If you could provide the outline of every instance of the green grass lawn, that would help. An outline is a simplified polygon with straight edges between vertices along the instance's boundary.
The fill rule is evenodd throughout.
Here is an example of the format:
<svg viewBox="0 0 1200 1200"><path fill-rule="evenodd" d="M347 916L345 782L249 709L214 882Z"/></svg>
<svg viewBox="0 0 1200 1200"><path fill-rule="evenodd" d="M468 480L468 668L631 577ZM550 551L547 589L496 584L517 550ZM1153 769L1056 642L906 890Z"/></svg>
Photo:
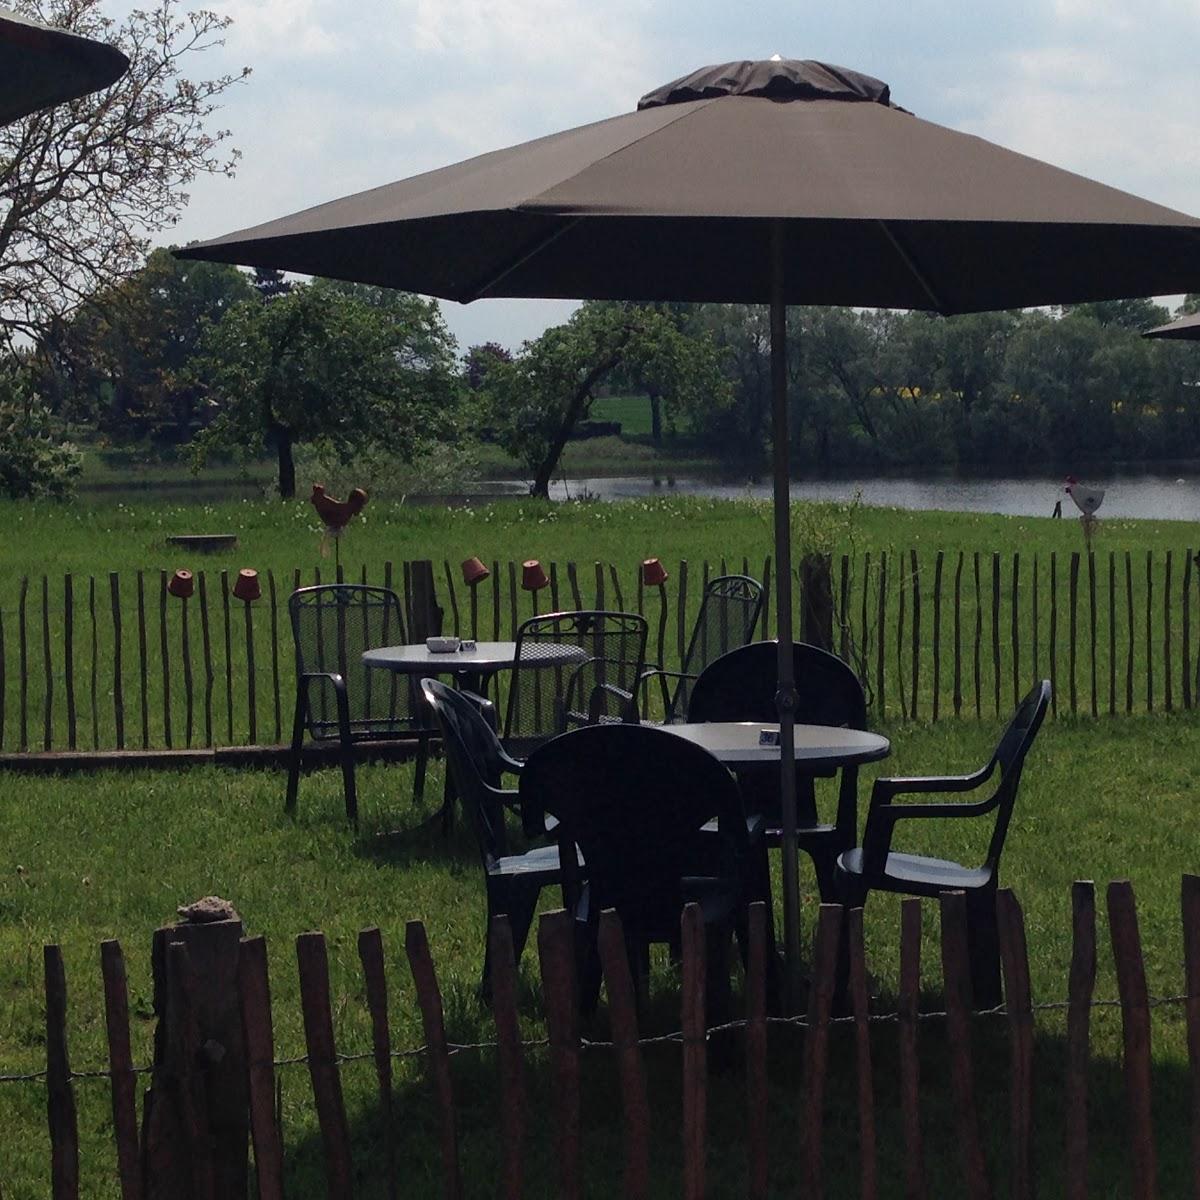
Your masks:
<svg viewBox="0 0 1200 1200"><path fill-rule="evenodd" d="M283 816L281 773L217 771L3 779L4 849L0 863L0 1073L23 1073L44 1065L40 944L63 945L70 990L69 1033L75 1069L102 1068L105 1056L98 944L120 937L129 965L137 1062L151 1055L149 936L182 903L212 892L235 901L250 932L269 938L278 1058L303 1053L293 941L298 932L319 927L329 939L335 1019L341 1051L364 1052L371 1038L354 940L358 929L378 923L387 949L394 1044L403 1049L423 1042L403 952L403 922L424 919L443 988L451 1041L490 1041L490 1021L473 994L480 964L483 906L481 875L469 837L420 830L410 802L411 768L380 766L362 771L363 828L356 834L343 823L337 772L306 777L296 820ZM1070 951L1070 885L1076 878L1132 878L1137 891L1150 989L1163 996L1182 990L1182 947L1177 900L1180 874L1198 868L1192 829L1200 726L1192 714L1048 724L1030 757L1002 871L1025 907L1035 1000L1064 999ZM1094 1016L1093 1196L1129 1195L1119 1068L1120 1019L1102 1008ZM1162 1195L1182 1195L1187 1177L1186 1050L1180 1009L1155 1011L1154 1055ZM0 1126L8 1132L0 1182L5 1197L49 1194L44 1090L39 1083L0 1083ZM453 1058L468 1195L488 1194L497 1153L491 1052L471 1051ZM895 726L888 773L939 773L969 769L987 757L998 722ZM585 1056L585 1141L589 1196L613 1195L621 1141L612 1058L598 1050ZM959 1168L940 1022L924 1023L923 1100L932 1196L958 1192ZM398 1064L399 1146L407 1196L437 1196L436 1118L416 1063ZM1061 1186L1063 1026L1060 1013L1038 1018L1036 1143L1046 1196ZM772 1033L771 1123L775 1185L782 1195L795 1177L801 1047L784 1030ZM848 1033L834 1033L827 1159L831 1195L855 1194L853 1055ZM714 1077L710 1117L713 1196L742 1194L744 1111L741 1073ZM289 1195L322 1194L318 1132L305 1067L282 1068L285 1135L292 1162ZM678 1049L673 1046L648 1053L654 1113L656 1185L662 1195L678 1189ZM985 1017L977 1027L980 1093L997 1180L1005 1172L1007 1052L1002 1021ZM361 1176L360 1195L384 1195L373 1067L361 1060L342 1069ZM84 1196L116 1196L107 1091L101 1081L79 1081ZM874 1028L884 1196L900 1195L900 1133L895 1078L895 1025ZM529 1195L553 1195L552 1084L542 1050L530 1055L534 1098ZM868 952L883 1009L897 984L898 903L883 895L867 906ZM981 856L984 831L964 822L930 828L905 846L968 859ZM677 981L660 962L647 1033L676 1028ZM536 955L526 951L521 1005L529 1036L540 1036ZM940 1007L936 913L926 909L925 975L930 1007ZM1116 996L1101 893L1098 997ZM811 935L816 905L811 874L804 870L802 906L806 937ZM426 794L440 795L440 767L435 765ZM603 1015L590 1034L604 1037Z"/></svg>

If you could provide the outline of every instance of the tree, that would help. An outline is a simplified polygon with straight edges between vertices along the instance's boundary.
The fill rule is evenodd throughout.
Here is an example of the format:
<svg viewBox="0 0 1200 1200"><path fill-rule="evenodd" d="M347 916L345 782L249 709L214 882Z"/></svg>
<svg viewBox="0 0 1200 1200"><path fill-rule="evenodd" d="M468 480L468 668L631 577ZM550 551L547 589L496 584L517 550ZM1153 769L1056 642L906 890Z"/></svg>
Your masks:
<svg viewBox="0 0 1200 1200"><path fill-rule="evenodd" d="M704 402L723 403L728 389L720 373L717 349L708 337L693 337L680 331L670 316L651 307L611 302L589 302L578 308L567 323L549 329L537 339L527 343L511 362L496 361L488 372L484 386L485 401L500 444L532 473L531 496L547 498L550 482L576 422L586 415L598 386L622 364L632 374L661 381L665 399L683 411L693 411Z"/></svg>
<svg viewBox="0 0 1200 1200"><path fill-rule="evenodd" d="M1139 332L1167 323L1170 319L1170 311L1147 298L1096 301L1064 306L1064 314L1090 317L1103 327L1114 327Z"/></svg>
<svg viewBox="0 0 1200 1200"><path fill-rule="evenodd" d="M232 448L260 454L273 447L277 456L279 495L286 500L296 493L294 446L314 442L348 464L364 448L384 449L408 461L449 423L458 385L454 340L444 326L437 303L404 293L321 280L294 288L266 305L257 299L235 305L206 333L204 351L194 366L194 376L204 387L215 418L193 441L198 465L214 450Z"/></svg>
<svg viewBox="0 0 1200 1200"><path fill-rule="evenodd" d="M293 289L293 283L285 278L283 271L275 268L255 267L253 271L252 285L263 301L268 302L282 295L288 294Z"/></svg>
<svg viewBox="0 0 1200 1200"><path fill-rule="evenodd" d="M484 386L488 373L496 363L508 363L512 361L512 353L503 346L495 342L489 342L469 348L464 359L464 372L467 385L472 392L479 392Z"/></svg>
<svg viewBox="0 0 1200 1200"><path fill-rule="evenodd" d="M233 266L178 260L167 249L154 250L138 272L101 290L67 320L55 321L43 336L36 359L42 366L46 392L54 396L57 409L74 421L90 423L114 440L151 440L176 443L189 438L204 419L202 382L194 376L193 361L200 350L205 329L236 304L254 298L255 291L246 275Z"/></svg>
<svg viewBox="0 0 1200 1200"><path fill-rule="evenodd" d="M44 497L61 500L73 494L76 479L81 469L80 455L74 446L64 439L60 427L41 398L34 389L31 375L15 359L0 365L0 494L15 499L30 499Z"/></svg>
<svg viewBox="0 0 1200 1200"><path fill-rule="evenodd" d="M93 38L116 43L131 58L129 71L106 91L35 113L0 130L0 332L10 343L23 335L36 338L50 323L143 262L151 234L172 226L188 199L187 189L199 174L232 174L238 153L223 149L228 131L209 131L209 121L222 94L249 71L206 79L190 77L191 66L204 51L218 44L230 21L203 10L182 14L174 0L156 0L148 10L133 8L120 24L102 14L101 0L11 0L20 12Z"/></svg>

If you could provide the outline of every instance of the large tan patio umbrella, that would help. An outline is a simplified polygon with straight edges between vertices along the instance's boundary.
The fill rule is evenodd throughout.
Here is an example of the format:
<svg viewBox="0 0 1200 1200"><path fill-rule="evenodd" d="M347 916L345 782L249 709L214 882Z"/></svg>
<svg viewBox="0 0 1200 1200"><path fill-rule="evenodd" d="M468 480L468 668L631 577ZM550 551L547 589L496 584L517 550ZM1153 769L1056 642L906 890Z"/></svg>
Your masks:
<svg viewBox="0 0 1200 1200"><path fill-rule="evenodd" d="M0 7L0 125L6 124L40 109L74 99L108 86L121 76L129 66L128 58L114 47L65 30L51 27Z"/></svg>
<svg viewBox="0 0 1200 1200"><path fill-rule="evenodd" d="M1149 338L1158 338L1174 340L1200 340L1200 313L1185 316L1167 324L1145 331L1143 336Z"/></svg>
<svg viewBox="0 0 1200 1200"><path fill-rule="evenodd" d="M911 115L891 104L888 86L863 74L815 62L773 60L708 67L643 97L637 111L482 156L187 248L184 256L295 271L392 286L463 302L491 296L747 302L771 305L774 472L785 941L793 981L800 960L793 740L792 590L785 355L786 304L821 304L929 309L945 313L1178 292L1200 278L1200 221Z"/></svg>

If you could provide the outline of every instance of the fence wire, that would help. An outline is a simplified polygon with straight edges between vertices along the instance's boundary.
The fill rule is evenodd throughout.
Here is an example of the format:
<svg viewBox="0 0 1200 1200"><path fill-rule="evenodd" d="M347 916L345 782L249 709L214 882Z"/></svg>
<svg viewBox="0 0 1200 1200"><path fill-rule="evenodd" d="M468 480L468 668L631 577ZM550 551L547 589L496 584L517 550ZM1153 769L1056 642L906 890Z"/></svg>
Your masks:
<svg viewBox="0 0 1200 1200"><path fill-rule="evenodd" d="M316 1059L306 1054L275 1059L271 1063L255 1062L247 1064L252 1068L267 1066L278 1068L317 1064L322 1066L350 1064L378 1059L374 1050L337 1053L329 1058ZM116 1075L152 1075L161 1068L155 1064L146 1064L115 1072L111 1069L72 1070L67 1077L72 1081L110 1080ZM685 1044L689 1039L681 1029L669 1033L640 1037L635 1044L640 1048L671 1044ZM754 1019L742 1017L706 1029L703 1040L707 1042L715 1036L743 1031L756 1023ZM497 1040L466 1043L447 1043L446 1052L451 1057L470 1052L490 1052L501 1048ZM805 1029L815 1027L806 1014L791 1016L766 1016L763 1020L768 1025ZM1197 997L1180 994L1159 997L1149 996L1144 1007L1149 1010L1182 1005ZM0 1084L44 1081L48 1072L44 1068L33 1072L0 1074ZM390 1051L388 1057L392 1062L419 1058L429 1053L428 1043L415 1047ZM581 1051L621 1049L617 1042L580 1036L578 1046ZM1033 1003L1026 1011L1033 1013L1065 1011L1075 1006L1070 1000ZM898 1024L903 1018L899 1010L866 1015L866 1022L873 1025ZM1002 1004L991 1008L975 1010L970 1015L975 1018L1012 1017L1006 1005ZM1119 999L1093 999L1085 1007L1089 1009L1119 1009L1124 1007ZM541 1050L551 1045L549 1037L520 1040L521 1050ZM828 1017L822 1025L852 1025L861 1019L854 1013ZM949 1014L944 1010L919 1011L915 1016L918 1022L945 1020Z"/></svg>

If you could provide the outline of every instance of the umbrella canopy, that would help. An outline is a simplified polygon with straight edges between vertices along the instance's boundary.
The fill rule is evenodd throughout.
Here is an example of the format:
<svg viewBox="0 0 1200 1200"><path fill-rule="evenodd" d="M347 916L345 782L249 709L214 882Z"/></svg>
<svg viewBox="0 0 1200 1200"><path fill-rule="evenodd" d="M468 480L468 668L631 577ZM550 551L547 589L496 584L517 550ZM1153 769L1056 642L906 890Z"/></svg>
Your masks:
<svg viewBox="0 0 1200 1200"><path fill-rule="evenodd" d="M767 302L771 223L784 221L785 302L932 309L946 313L1183 291L1200 275L1200 221L959 132L921 120L890 104L888 86L854 72L803 62L714 67L644 97L639 111L501 150L190 247L185 255L398 286L458 301L494 296ZM713 75L718 79L699 87L689 81Z"/></svg>
<svg viewBox="0 0 1200 1200"><path fill-rule="evenodd" d="M187 248L182 256L276 268L398 287L463 302L489 296L758 302L771 305L775 525L785 941L794 984L800 959L793 747L792 595L785 345L787 304L830 304L929 309L947 313L1184 291L1200 276L1200 221L920 118L892 105L887 85L867 75L817 62L771 60L705 68L643 97L637 111L468 160Z"/></svg>
<svg viewBox="0 0 1200 1200"><path fill-rule="evenodd" d="M9 123L39 109L74 99L109 85L121 76L129 66L128 57L112 46L31 20L6 9L0 9L0 125Z"/></svg>
<svg viewBox="0 0 1200 1200"><path fill-rule="evenodd" d="M1159 338L1179 340L1200 340L1200 313L1186 316L1164 325L1150 329L1142 335L1148 338Z"/></svg>

